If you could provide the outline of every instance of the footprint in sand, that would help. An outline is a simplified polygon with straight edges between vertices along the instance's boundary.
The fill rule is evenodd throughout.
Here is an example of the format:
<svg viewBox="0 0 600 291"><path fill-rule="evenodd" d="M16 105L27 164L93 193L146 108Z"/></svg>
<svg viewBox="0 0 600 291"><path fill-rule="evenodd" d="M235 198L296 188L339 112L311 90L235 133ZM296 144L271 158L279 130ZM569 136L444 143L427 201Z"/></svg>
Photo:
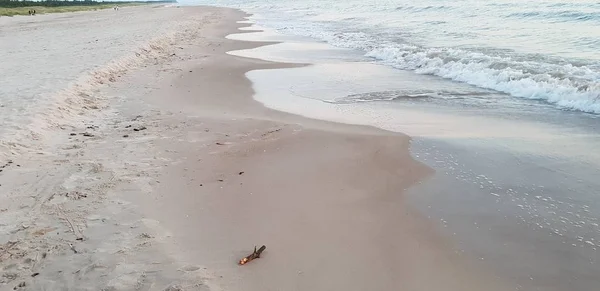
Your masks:
<svg viewBox="0 0 600 291"><path fill-rule="evenodd" d="M186 272L193 272L199 270L201 267L193 265L187 265L189 266L184 266L181 270L185 271Z"/></svg>

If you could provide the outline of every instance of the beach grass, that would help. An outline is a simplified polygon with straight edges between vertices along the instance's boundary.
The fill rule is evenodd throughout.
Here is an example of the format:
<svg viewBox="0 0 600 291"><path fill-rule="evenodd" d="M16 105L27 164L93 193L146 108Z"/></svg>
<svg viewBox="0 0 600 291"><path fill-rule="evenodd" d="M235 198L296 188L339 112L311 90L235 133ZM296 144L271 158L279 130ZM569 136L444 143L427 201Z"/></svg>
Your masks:
<svg viewBox="0 0 600 291"><path fill-rule="evenodd" d="M84 5L49 7L39 6L17 7L9 7L11 8L0 7L0 16L29 15L29 10L35 10L36 14L59 13L81 11L89 11L112 8L116 4L100 4L96 5ZM119 4L119 6L130 6L143 5L147 3L138 3L124 2Z"/></svg>

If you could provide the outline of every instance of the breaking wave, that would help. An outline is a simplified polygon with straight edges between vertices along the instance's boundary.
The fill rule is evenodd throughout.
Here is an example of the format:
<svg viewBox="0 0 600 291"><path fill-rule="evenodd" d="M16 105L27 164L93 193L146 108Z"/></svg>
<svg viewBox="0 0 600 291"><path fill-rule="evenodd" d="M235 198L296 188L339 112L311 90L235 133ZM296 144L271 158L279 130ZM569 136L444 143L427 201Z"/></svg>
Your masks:
<svg viewBox="0 0 600 291"><path fill-rule="evenodd" d="M554 63L532 58L519 60L511 56L491 55L459 49L447 48L423 48L415 46L391 44L372 49L366 55L382 61L399 69L412 70L420 74L433 75L466 83L482 88L491 89L517 97L546 101L562 108L594 113L600 113L600 68L584 65L579 66L568 63Z"/></svg>

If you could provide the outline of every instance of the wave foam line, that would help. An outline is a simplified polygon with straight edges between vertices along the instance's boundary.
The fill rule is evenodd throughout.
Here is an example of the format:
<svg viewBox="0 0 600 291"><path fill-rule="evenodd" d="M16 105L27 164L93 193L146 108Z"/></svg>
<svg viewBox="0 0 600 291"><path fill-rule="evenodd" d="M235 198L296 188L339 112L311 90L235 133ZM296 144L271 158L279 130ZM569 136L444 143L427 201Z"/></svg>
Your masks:
<svg viewBox="0 0 600 291"><path fill-rule="evenodd" d="M571 64L556 64L533 60L516 60L512 57L490 56L484 54L455 49L421 49L407 46L393 47L387 47L375 48L365 55L382 61L399 69L410 70L420 74L433 75L452 80L462 82L482 88L491 89L511 95L511 96L545 101L556 105L561 108L593 113L600 113L600 72L588 66L575 66Z"/></svg>

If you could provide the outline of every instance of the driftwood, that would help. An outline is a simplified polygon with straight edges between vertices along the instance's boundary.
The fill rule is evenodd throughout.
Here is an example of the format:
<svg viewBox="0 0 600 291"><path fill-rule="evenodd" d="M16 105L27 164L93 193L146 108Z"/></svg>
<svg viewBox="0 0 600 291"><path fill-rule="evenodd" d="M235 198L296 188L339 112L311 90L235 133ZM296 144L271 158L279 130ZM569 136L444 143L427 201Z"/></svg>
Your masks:
<svg viewBox="0 0 600 291"><path fill-rule="evenodd" d="M243 258L239 261L239 265L243 265L255 259L260 258L261 253L266 249L266 246L264 245L257 250L255 245L255 247L253 253Z"/></svg>

